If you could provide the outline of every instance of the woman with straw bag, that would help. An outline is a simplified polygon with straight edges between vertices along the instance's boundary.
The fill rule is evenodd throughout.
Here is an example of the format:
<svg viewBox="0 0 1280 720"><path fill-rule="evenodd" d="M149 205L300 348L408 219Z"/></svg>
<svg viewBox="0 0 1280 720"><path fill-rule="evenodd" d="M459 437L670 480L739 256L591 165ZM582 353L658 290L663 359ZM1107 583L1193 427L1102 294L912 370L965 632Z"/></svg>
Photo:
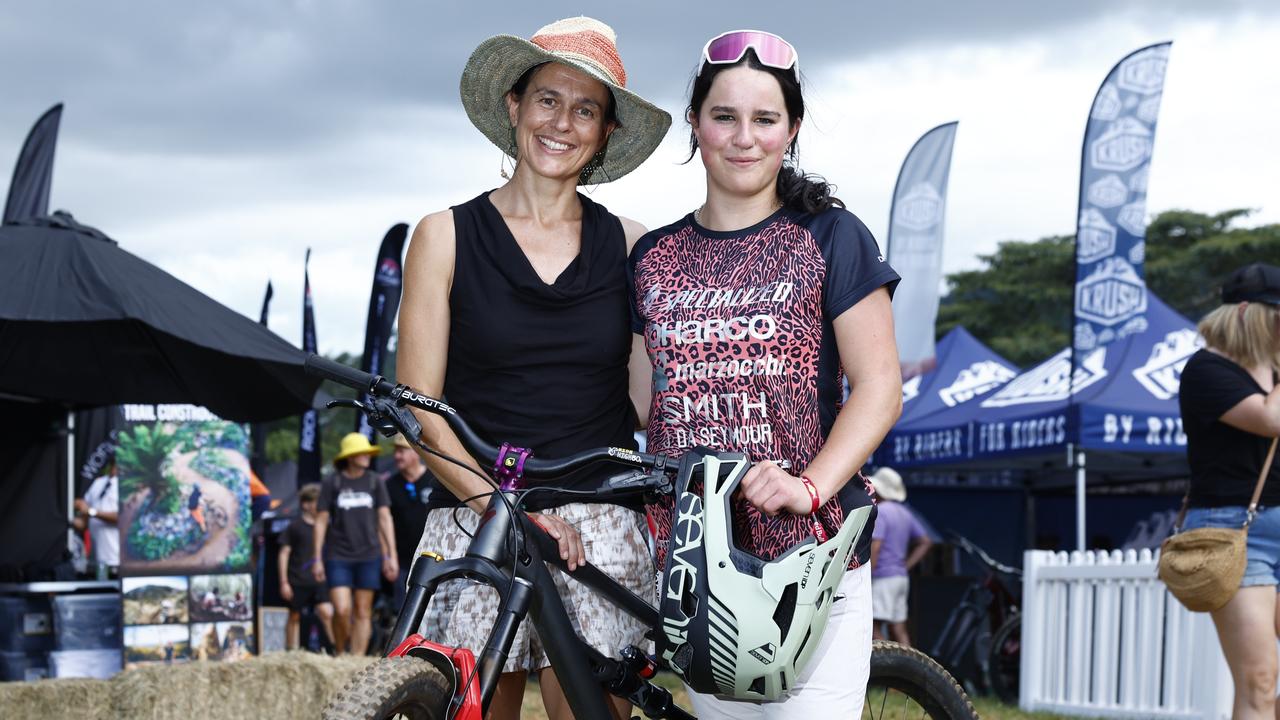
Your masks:
<svg viewBox="0 0 1280 720"><path fill-rule="evenodd" d="M1166 540L1160 563L1160 575L1178 599L1192 610L1210 611L1235 684L1233 718L1274 718L1276 700L1278 607L1277 584L1280 580L1280 475L1272 461L1280 428L1280 385L1276 371L1280 363L1280 268L1256 262L1234 271L1222 289L1222 305L1205 317L1197 327L1207 344L1187 361L1181 377L1180 404L1191 474L1182 532Z"/></svg>

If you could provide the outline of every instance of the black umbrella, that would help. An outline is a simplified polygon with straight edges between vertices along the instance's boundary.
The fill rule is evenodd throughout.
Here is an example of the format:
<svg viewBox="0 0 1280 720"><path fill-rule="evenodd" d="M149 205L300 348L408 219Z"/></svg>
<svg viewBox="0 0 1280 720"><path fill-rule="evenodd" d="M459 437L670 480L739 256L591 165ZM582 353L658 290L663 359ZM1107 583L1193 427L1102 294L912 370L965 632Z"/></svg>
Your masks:
<svg viewBox="0 0 1280 720"><path fill-rule="evenodd" d="M69 214L61 212L27 222L0 227L0 393L57 401L76 407L124 403L194 403L232 421L260 421L298 414L309 408L320 381L303 373L303 352L249 318L236 313L151 264L119 248L115 242L97 230L77 223Z"/></svg>

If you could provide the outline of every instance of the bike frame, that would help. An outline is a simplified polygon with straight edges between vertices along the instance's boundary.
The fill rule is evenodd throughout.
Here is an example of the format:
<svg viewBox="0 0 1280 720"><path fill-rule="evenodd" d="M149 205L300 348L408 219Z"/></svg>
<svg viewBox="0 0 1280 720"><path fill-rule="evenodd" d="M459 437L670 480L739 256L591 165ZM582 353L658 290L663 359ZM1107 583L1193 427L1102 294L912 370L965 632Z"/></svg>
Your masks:
<svg viewBox="0 0 1280 720"><path fill-rule="evenodd" d="M419 557L410 575L408 592L386 650L398 649L420 626L430 599L442 583L451 580L476 580L492 587L500 596L500 609L488 641L476 658L482 714L487 712L521 621L530 616L575 718L610 720L612 716L602 691L604 682L616 674L620 663L595 650L577 636L545 563L549 562L566 572L563 561L559 557L557 544L519 509L514 512L519 526L513 527L512 517L501 497L493 496L464 557L448 560L426 554ZM659 611L589 563L568 574L651 628L660 624ZM530 543L511 542L513 528ZM506 500L513 506L516 499L509 493ZM468 677L459 680L469 685Z"/></svg>

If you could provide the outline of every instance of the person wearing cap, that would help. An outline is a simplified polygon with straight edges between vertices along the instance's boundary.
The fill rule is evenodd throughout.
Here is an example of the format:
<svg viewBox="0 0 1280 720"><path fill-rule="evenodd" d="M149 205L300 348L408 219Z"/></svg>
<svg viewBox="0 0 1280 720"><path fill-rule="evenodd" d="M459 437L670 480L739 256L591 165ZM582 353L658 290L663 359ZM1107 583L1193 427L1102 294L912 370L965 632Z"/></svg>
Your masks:
<svg viewBox="0 0 1280 720"><path fill-rule="evenodd" d="M910 570L925 557L932 545L927 532L913 512L905 505L907 491L899 473L888 467L882 467L870 477L878 499L876 521L872 537L871 553L874 635L875 639L885 639L886 635L881 630L881 623L889 624L888 638L905 646L911 646L907 625Z"/></svg>
<svg viewBox="0 0 1280 720"><path fill-rule="evenodd" d="M755 463L742 480L733 508L734 534L743 550L770 561L807 539L835 537L852 511L873 503L859 471L901 413L901 382L889 296L899 280L863 223L834 196L830 184L797 168L797 139L806 114L797 51L785 38L759 30L734 30L712 37L701 49L689 101L690 159L697 154L705 170L705 200L679 219L642 237L631 253L633 357L652 360L632 363L634 401L647 425L648 451L678 457L697 444L746 454ZM863 528L839 585L821 641L785 701L756 704L690 692L696 716L703 718L807 718L820 714L860 717L870 670L872 623L869 526ZM672 498L652 506L660 564L665 562L676 512ZM841 380L847 374L851 391L845 402Z"/></svg>
<svg viewBox="0 0 1280 720"><path fill-rule="evenodd" d="M1179 400L1190 473L1184 529L1209 527L1240 528L1247 520L1247 510L1273 439L1280 435L1280 388L1276 370L1280 365L1280 267L1255 262L1233 272L1222 287L1220 306L1207 314L1197 327L1206 344L1188 359L1182 371ZM1245 572L1239 589L1227 605L1211 614L1234 682L1234 718L1272 718L1276 703L1278 614L1277 589L1280 578L1280 462L1273 462L1262 488L1257 514L1248 528Z"/></svg>
<svg viewBox="0 0 1280 720"><path fill-rule="evenodd" d="M338 653L365 654L371 636L373 598L380 585L379 572L389 580L396 580L399 570L395 549L394 530L386 486L381 478L370 470L372 458L380 452L362 433L352 432L342 438L334 463L336 471L322 481L314 524L313 575L317 583L326 583L333 608L333 642Z"/></svg>
<svg viewBox="0 0 1280 720"><path fill-rule="evenodd" d="M385 481L395 533L395 543L400 572L395 584L394 607L398 609L403 605L408 571L412 564L425 523L434 485L434 477L427 469L418 453L403 435L397 434L394 439L393 459L395 464L395 471L388 474Z"/></svg>
<svg viewBox="0 0 1280 720"><path fill-rule="evenodd" d="M531 449L537 457L560 457L602 445L633 449L634 414L629 403L627 367L631 345L627 325L626 253L645 228L615 215L578 191L579 187L616 181L638 167L659 145L671 123L669 115L630 90L613 29L596 19L577 17L550 23L527 39L501 34L481 42L468 59L459 83L462 105L472 124L501 151L504 184L465 203L423 217L414 231L405 263L397 378L433 396L444 396L485 440ZM565 502L563 497L534 493L526 500L536 522L558 541L560 554L570 571L588 560L641 596L653 598L653 573L640 506ZM463 502L475 512L457 514L464 527L473 527L493 488L477 475L431 456L426 463L448 492L435 492L419 548L449 557L463 555L470 538L454 524L454 509ZM497 606L493 593L451 584L434 596L423 625L424 636L451 645L481 648L492 628ZM568 709L539 642L527 621L518 632L490 709L492 718L518 718L527 673L539 673L544 701L552 717L568 717ZM646 628L582 586L553 572L574 625L589 644L610 655L626 644L643 644ZM440 417L419 412L425 443L483 473ZM597 488L611 470L603 467L565 482L565 488ZM593 546L591 558L585 557L584 542Z"/></svg>

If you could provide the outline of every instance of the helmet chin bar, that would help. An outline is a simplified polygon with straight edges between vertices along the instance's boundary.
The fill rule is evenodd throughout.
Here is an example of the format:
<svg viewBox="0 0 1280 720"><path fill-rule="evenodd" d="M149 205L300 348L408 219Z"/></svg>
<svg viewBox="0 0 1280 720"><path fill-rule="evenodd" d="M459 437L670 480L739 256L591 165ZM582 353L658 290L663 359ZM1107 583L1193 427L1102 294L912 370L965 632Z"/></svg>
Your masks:
<svg viewBox="0 0 1280 720"><path fill-rule="evenodd" d="M820 544L812 535L769 562L737 547L732 534L731 496L751 465L743 453L718 453L701 447L683 456L677 479L676 507L666 565L658 590L662 625L658 646L662 659L696 691L753 700L776 700L785 697L818 646L830 614L831 603L855 545L871 514L871 506L852 510L835 536ZM701 493L689 491L700 484Z"/></svg>

